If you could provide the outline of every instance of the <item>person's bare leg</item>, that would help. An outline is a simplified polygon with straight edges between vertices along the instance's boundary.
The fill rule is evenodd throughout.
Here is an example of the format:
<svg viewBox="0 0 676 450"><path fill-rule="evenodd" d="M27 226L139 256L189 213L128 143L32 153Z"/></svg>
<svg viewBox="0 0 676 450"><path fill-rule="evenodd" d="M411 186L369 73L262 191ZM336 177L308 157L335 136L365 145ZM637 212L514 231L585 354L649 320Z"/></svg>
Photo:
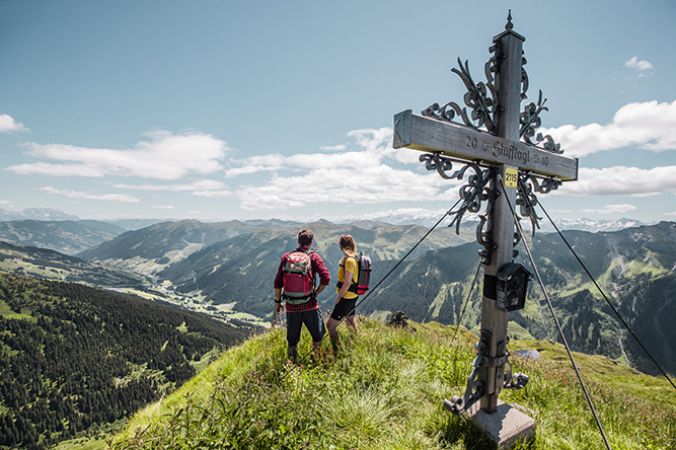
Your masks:
<svg viewBox="0 0 676 450"><path fill-rule="evenodd" d="M327 323L327 327L329 332L331 342L334 352L338 350L337 349L339 344L339 338L337 330L338 321L330 317Z"/></svg>
<svg viewBox="0 0 676 450"><path fill-rule="evenodd" d="M351 329L355 334L357 331L356 315L351 315L346 318L346 320Z"/></svg>

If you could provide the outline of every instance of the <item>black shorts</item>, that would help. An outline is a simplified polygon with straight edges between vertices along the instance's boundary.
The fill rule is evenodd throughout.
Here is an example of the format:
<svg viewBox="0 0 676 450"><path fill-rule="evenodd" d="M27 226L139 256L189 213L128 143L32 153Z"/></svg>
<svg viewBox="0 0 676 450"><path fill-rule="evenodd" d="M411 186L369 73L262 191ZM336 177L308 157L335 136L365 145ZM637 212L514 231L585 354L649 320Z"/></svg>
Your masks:
<svg viewBox="0 0 676 450"><path fill-rule="evenodd" d="M356 311L356 304L358 297L352 299L347 299L343 298L335 305L330 317L338 321L345 317L354 316Z"/></svg>
<svg viewBox="0 0 676 450"><path fill-rule="evenodd" d="M325 331L323 319L322 319L320 310L313 310L298 312L287 312L286 316L287 322L287 339L289 347L295 347L299 342L301 335L302 326L304 323L312 337L313 342L320 342L324 335Z"/></svg>

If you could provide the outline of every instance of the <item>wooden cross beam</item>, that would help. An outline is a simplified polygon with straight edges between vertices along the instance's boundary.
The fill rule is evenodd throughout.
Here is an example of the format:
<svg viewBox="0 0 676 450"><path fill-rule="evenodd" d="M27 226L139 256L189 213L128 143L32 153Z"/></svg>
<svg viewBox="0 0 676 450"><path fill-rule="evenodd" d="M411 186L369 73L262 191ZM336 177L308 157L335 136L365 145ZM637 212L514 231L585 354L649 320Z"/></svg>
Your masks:
<svg viewBox="0 0 676 450"><path fill-rule="evenodd" d="M546 151L525 143L506 139L462 125L413 114L411 110L406 110L395 115L394 120L394 148L404 147L427 152L433 152L464 160L481 162L491 165L505 164L543 176L556 178L562 181L572 181L578 179L578 159Z"/></svg>

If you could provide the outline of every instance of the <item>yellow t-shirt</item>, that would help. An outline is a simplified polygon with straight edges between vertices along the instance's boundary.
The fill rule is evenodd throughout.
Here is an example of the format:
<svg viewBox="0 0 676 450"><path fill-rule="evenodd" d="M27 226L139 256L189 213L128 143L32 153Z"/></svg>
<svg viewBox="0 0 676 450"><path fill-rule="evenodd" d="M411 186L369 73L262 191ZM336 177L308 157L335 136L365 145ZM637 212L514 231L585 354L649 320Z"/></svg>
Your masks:
<svg viewBox="0 0 676 450"><path fill-rule="evenodd" d="M345 272L352 272L352 283L356 283L358 280L358 265L356 257L343 257L340 262L338 270L338 282L344 282ZM354 299L358 297L358 294L348 291L344 294L343 298L348 299ZM341 290L336 287L336 291L337 293Z"/></svg>

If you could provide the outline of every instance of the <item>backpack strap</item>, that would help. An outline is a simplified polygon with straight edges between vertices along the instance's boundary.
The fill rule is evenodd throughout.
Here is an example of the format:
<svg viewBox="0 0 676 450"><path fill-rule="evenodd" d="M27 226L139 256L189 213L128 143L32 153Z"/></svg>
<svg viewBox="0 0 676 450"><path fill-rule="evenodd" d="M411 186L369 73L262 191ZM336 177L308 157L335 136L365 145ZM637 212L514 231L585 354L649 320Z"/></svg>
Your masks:
<svg viewBox="0 0 676 450"><path fill-rule="evenodd" d="M346 256L340 261L342 262L338 265L344 269L347 258L354 258L357 264L357 279L356 283L350 280L350 286L347 292L355 293L356 295L358 289L359 271L359 259L355 256ZM345 282L338 281L336 285L338 289L341 289L344 283Z"/></svg>

